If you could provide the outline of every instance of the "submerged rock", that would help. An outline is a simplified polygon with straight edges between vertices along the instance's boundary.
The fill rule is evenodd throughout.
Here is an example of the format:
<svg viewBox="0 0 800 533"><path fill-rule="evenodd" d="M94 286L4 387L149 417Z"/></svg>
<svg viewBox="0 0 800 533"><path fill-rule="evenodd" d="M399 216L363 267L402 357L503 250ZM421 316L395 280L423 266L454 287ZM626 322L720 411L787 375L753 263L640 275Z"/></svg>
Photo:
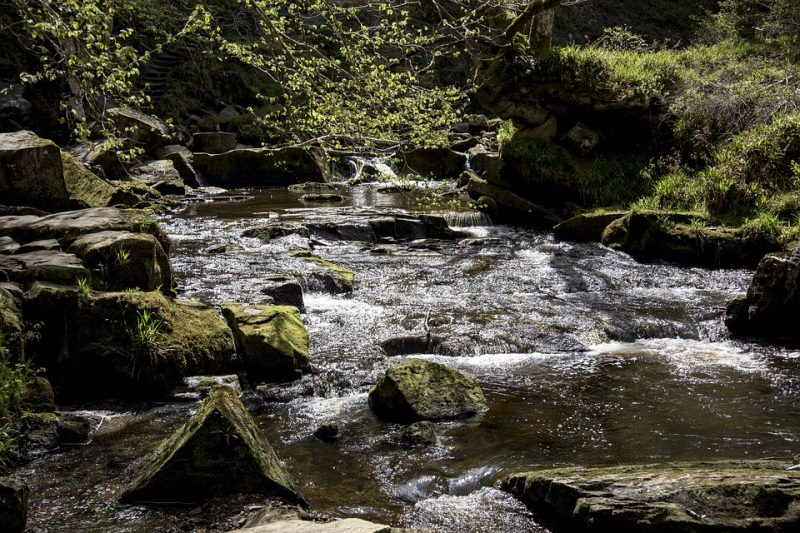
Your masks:
<svg viewBox="0 0 800 533"><path fill-rule="evenodd" d="M27 506L29 491L28 486L24 483L8 477L0 477L0 530L10 533L18 533L24 531L27 520Z"/></svg>
<svg viewBox="0 0 800 533"><path fill-rule="evenodd" d="M322 282L326 289L336 293L345 292L352 292L354 288L355 274L350 270L330 262L307 250L294 250L289 253L294 257L311 263L325 270L327 276L317 279Z"/></svg>
<svg viewBox="0 0 800 533"><path fill-rule="evenodd" d="M300 201L307 203L340 203L344 201L344 197L338 194L324 193L317 193L313 194L306 194L301 197Z"/></svg>
<svg viewBox="0 0 800 533"><path fill-rule="evenodd" d="M135 475L120 497L122 502L200 502L212 497L238 493L257 493L279 497L294 503L305 504L304 499L283 467L272 448L245 407L230 389L222 387L216 389L203 401L194 415L154 451L134 466Z"/></svg>
<svg viewBox="0 0 800 533"><path fill-rule="evenodd" d="M732 334L742 336L800 338L800 331L797 327L797 318L800 311L800 248L791 252L775 253L765 256L759 263L746 295L732 301L727 308L726 325Z"/></svg>
<svg viewBox="0 0 800 533"><path fill-rule="evenodd" d="M286 306L273 306L225 304L223 308L223 312L234 334L249 377L254 380L265 381L287 381L299 378L303 374L310 371L308 348L308 333L297 308Z"/></svg>
<svg viewBox="0 0 800 533"><path fill-rule="evenodd" d="M775 461L725 462L626 466L602 468L568 468L513 474L503 484L504 489L512 493L534 511L552 520L559 530L570 531L659 533L730 532L763 532L794 531L800 528L800 472L786 470L787 464Z"/></svg>
<svg viewBox="0 0 800 533"><path fill-rule="evenodd" d="M754 268L765 254L780 250L780 244L763 235L748 233L740 228L707 227L702 224L702 219L699 215L690 213L667 213L646 211L632 213L609 224L603 232L602 243L610 247L627 253L640 260L665 260L689 266L698 266L712 268Z"/></svg>
<svg viewBox="0 0 800 533"><path fill-rule="evenodd" d="M423 420L435 420L468 417L476 414L486 409L486 399L474 378L442 364L414 358L410 358L388 369L385 374L369 392L369 405L378 416L391 421L408 422Z"/></svg>
<svg viewBox="0 0 800 533"><path fill-rule="evenodd" d="M265 286L259 291L270 298L275 305L284 305L296 307L302 312L305 308L304 304L303 291L301 284L294 278L290 276L278 276L266 280Z"/></svg>

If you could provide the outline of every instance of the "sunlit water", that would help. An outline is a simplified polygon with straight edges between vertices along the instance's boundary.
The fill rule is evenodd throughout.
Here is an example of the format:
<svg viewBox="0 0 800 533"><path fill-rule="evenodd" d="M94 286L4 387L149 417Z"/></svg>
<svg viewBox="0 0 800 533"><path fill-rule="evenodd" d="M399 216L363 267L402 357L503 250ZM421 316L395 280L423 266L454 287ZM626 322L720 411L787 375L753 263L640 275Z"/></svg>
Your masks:
<svg viewBox="0 0 800 533"><path fill-rule="evenodd" d="M767 347L729 340L722 321L726 301L745 291L751 275L748 271L709 271L658 264L639 264L627 256L597 245L556 242L550 233L515 227L488 226L480 215L450 215L450 222L470 225L459 239L382 244L333 240L311 235L316 253L356 272L357 286L352 296L307 292L305 320L311 337L311 359L317 373L292 384L267 386L265 403L251 394L248 405L316 511L335 516L356 516L392 524L448 532L543 531L523 506L495 488L497 480L511 472L558 465L599 465L699 459L786 457L799 453L800 419L798 353L788 348ZM198 202L161 221L174 242L172 257L182 296L218 303L227 301L258 302L267 276L285 273L302 275L308 266L284 253L310 243L294 235L266 244L240 233L269 219L346 223L371 209L394 213L405 205L403 196L382 194L361 186L340 206L316 207L301 205L297 194L280 191L243 191L227 200ZM144 508L113 504L120 471L184 420L193 405L167 405L109 417L90 446L38 460L21 472L33 483L32 526L80 524L82 529L139 531L143 524L159 525L164 517ZM477 418L437 423L438 440L434 446L409 448L399 444L401 426L376 420L367 406L367 391L383 370L409 354L445 363L475 375L487 396L490 410ZM340 439L329 445L312 436L322 423L335 423L340 429ZM391 341L403 337L425 338L428 325L434 353L414 354L415 343ZM202 251L213 244L227 245L226 253L208 254ZM388 357L379 346L387 341L393 348Z"/></svg>

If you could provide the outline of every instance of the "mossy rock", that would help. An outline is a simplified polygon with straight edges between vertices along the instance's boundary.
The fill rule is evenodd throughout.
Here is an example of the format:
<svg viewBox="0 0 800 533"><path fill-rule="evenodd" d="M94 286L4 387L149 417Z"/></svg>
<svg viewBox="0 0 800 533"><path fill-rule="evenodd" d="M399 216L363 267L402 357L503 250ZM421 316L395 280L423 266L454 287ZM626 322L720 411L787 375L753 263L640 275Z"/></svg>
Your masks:
<svg viewBox="0 0 800 533"><path fill-rule="evenodd" d="M511 493L559 531L662 533L759 532L796 531L800 526L800 472L785 470L792 464L778 461L728 461L720 462L622 466L591 468L574 467L513 474L503 482L503 488Z"/></svg>
<svg viewBox="0 0 800 533"><path fill-rule="evenodd" d="M705 221L702 215L691 213L678 213L643 211L631 213L610 223L603 232L602 243L614 249L628 253L637 259L646 261L657 260L669 261L688 266L697 266L711 268L754 268L765 254L780 250L782 245L765 235L749 233L743 228L709 227L704 225Z"/></svg>
<svg viewBox="0 0 800 533"><path fill-rule="evenodd" d="M216 309L196 302L168 300L162 293L133 291L81 294L74 288L39 283L27 293L26 316L33 323L39 323L41 335L31 347L31 352L38 354L37 362L45 367L61 397L78 400L109 397L154 398L162 397L179 384L184 376L206 374L230 374L236 367L235 347L230 330Z"/></svg>
<svg viewBox="0 0 800 533"><path fill-rule="evenodd" d="M620 218L624 217L628 213L625 211L593 211L595 212L582 213L566 220L558 224L553 228L555 237L561 240L577 242L600 242L605 228L611 223Z"/></svg>
<svg viewBox="0 0 800 533"><path fill-rule="evenodd" d="M297 308L289 306L275 306L224 304L223 313L234 333L239 350L250 379L262 381L286 381L295 379L310 371L308 339L308 333Z"/></svg>
<svg viewBox="0 0 800 533"><path fill-rule="evenodd" d="M69 252L75 254L83 260L84 265L96 272L95 279L102 288L110 290L137 289L145 291L160 290L166 294L172 293L174 284L172 269L169 258L158 240L152 235L145 233L135 233L124 231L106 231L83 235L75 240L69 248Z"/></svg>
<svg viewBox="0 0 800 533"><path fill-rule="evenodd" d="M8 477L0 477L0 530L9 533L17 533L22 532L25 528L27 517L27 505L29 493L28 486L24 483Z"/></svg>
<svg viewBox="0 0 800 533"><path fill-rule="evenodd" d="M282 498L290 502L305 505L305 501L254 420L232 390L226 387L218 387L202 402L194 415L155 450L133 467L134 476L120 497L122 502L201 502L213 497L239 493L258 493Z"/></svg>
<svg viewBox="0 0 800 533"><path fill-rule="evenodd" d="M759 263L746 295L733 300L727 307L726 325L733 335L766 338L781 338L796 339L800 337L796 319L800 309L800 249L796 249L792 252L775 253L766 255Z"/></svg>
<svg viewBox="0 0 800 533"><path fill-rule="evenodd" d="M119 188L98 177L73 156L68 153L61 151L64 181L69 194L72 207L76 209L86 208L103 207L114 205Z"/></svg>
<svg viewBox="0 0 800 533"><path fill-rule="evenodd" d="M436 420L469 417L487 409L486 400L475 379L445 365L416 358L409 358L390 368L369 393L369 405L378 416L389 421L412 422L423 420Z"/></svg>
<svg viewBox="0 0 800 533"><path fill-rule="evenodd" d="M307 250L294 250L289 252L291 256L314 264L328 271L332 276L334 292L353 292L355 281L355 276L354 272L322 258L319 256Z"/></svg>

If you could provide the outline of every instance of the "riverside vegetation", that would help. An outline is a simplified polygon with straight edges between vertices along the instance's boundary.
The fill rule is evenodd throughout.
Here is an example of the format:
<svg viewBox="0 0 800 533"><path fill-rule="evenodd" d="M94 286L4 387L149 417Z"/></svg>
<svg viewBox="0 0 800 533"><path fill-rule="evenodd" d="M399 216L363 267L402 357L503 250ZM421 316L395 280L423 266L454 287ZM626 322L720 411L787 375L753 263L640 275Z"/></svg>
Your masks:
<svg viewBox="0 0 800 533"><path fill-rule="evenodd" d="M653 1L646 7L627 0L350 1L178 0L10 0L0 5L0 403L0 475L74 445L90 443L102 419L66 407L113 399L117 410L146 401L201 401L195 414L148 455L146 449L112 482L114 502L217 502L220 508L178 515L192 527L225 530L253 526L316 531L327 518L278 459L288 448L265 437L263 423L248 412L267 402L289 404L314 394L360 394L384 428L400 424L399 434L368 450L436 447L441 428L480 422L498 401L476 378L448 365L415 357L362 370L360 361L337 361L342 345L321 353L313 335L343 318L309 321L303 292L359 302L363 262L328 260L331 243L358 243L373 261L422 252L420 264L460 246L496 246L480 261L471 255L462 276L479 278L498 266L501 246L460 231L461 222L490 220L544 229L563 241L598 242L647 263L663 261L708 269L756 269L747 294L707 309L725 333L704 324L712 337L791 346L799 339L791 318L800 310L800 19L800 0ZM501 486L534 511L537 527L627 528L632 531L789 531L800 522L796 471L772 457L769 462L696 462L611 469L566 468L508 475ZM173 270L174 246L160 222L226 188L286 188L305 208L295 213L276 203L277 213L239 233L269 251L256 300L252 286L186 301L187 268ZM384 357L432 354L462 357L487 354L476 334L457 336L463 317L429 316L407 315L403 327L424 332L373 341ZM584 336L552 324L493 347L505 353L593 352L587 345L627 339L618 325L597 326ZM0 477L0 528L21 532L26 522L28 488L12 478ZM373 200L368 209L350 206L355 190L367 182L370 197L404 198L401 212ZM463 313L492 336L500 307ZM323 424L313 432L318 440L334 446L346 425ZM228 261L230 241L203 248L202 257ZM266 512L234 521L234 510L256 501ZM621 480L615 494L586 493ZM356 520L365 531L389 531L389 527ZM626 489L645 494L643 503L626 501ZM252 191L219 197L248 203ZM210 280L225 282L208 258ZM685 474L696 480L681 489L673 485ZM401 259L385 267L390 273L407 267ZM250 500L232 498L238 492L261 494ZM428 272L406 280L413 288ZM361 516L388 516L374 509Z"/></svg>

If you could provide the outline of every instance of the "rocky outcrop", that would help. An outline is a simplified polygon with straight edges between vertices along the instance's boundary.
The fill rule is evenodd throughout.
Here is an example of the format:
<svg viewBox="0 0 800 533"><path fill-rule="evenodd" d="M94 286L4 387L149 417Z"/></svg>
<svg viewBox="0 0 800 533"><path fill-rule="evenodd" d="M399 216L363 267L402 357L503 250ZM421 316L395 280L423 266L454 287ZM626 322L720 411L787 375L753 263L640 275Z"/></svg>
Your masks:
<svg viewBox="0 0 800 533"><path fill-rule="evenodd" d="M601 242L603 233L608 225L626 215L627 211L597 211L577 215L558 224L553 228L555 237L561 240L579 242Z"/></svg>
<svg viewBox="0 0 800 533"><path fill-rule="evenodd" d="M456 179L464 169L467 161L466 155L462 153L456 152L449 148L445 147L443 148L418 148L404 154L405 166L410 170L425 177L432 177L436 179Z"/></svg>
<svg viewBox="0 0 800 533"><path fill-rule="evenodd" d="M0 477L0 530L10 533L19 533L24 530L27 520L27 506L29 490L27 485L19 481L6 477Z"/></svg>
<svg viewBox="0 0 800 533"><path fill-rule="evenodd" d="M800 331L797 327L796 319L800 310L800 248L790 252L768 254L759 262L754 276L748 289L746 296L735 299L728 306L727 311L726 324L731 333L739 336L800 338Z"/></svg>
<svg viewBox="0 0 800 533"><path fill-rule="evenodd" d="M194 153L194 167L210 184L224 187L245 186L282 186L310 181L326 182L330 177L330 163L326 154L321 148L312 147L308 148L296 148L270 149L266 148L236 149L220 154Z"/></svg>
<svg viewBox="0 0 800 533"><path fill-rule="evenodd" d="M310 372L308 348L308 333L296 307L282 306L265 306L226 304L223 308L223 312L235 336L240 355L244 362L250 379L260 381L287 381L299 378L302 374Z"/></svg>
<svg viewBox="0 0 800 533"><path fill-rule="evenodd" d="M309 274L309 277L325 290L336 293L349 292L353 292L355 281L355 276L354 272L324 259L317 255L307 250L295 250L290 252L290 255L313 265L317 268Z"/></svg>
<svg viewBox="0 0 800 533"><path fill-rule="evenodd" d="M159 241L150 234L121 231L104 231L83 235L75 240L68 250L82 259L84 265L95 272L94 279L95 285L108 290L122 290L132 288L148 291L160 290L168 294L172 292L174 284L172 270L168 257Z"/></svg>
<svg viewBox="0 0 800 533"><path fill-rule="evenodd" d="M119 499L126 502L200 502L212 497L238 493L257 493L280 497L290 502L305 504L305 500L284 468L270 445L247 410L230 389L222 387L216 389L205 399L191 418L160 446L133 468L135 474Z"/></svg>
<svg viewBox="0 0 800 533"><path fill-rule="evenodd" d="M56 211L68 209L70 205L69 193L64 182L60 149L51 141L40 138L30 131L19 131L17 132L0 134L0 193L5 204L32 206L47 211Z"/></svg>
<svg viewBox="0 0 800 533"><path fill-rule="evenodd" d="M36 282L26 295L24 314L30 328L40 334L28 343L28 352L37 355L37 363L45 367L47 374L63 397L78 399L121 397L153 398L163 396L180 383L183 376L206 374L229 374L234 370L236 361L234 342L229 328L216 309L195 302L167 300L161 293L135 291L81 294L75 288Z"/></svg>
<svg viewBox="0 0 800 533"><path fill-rule="evenodd" d="M707 463L624 466L602 468L571 468L537 471L511 475L503 484L504 489L512 493L541 517L549 519L558 531L664 533L753 532L795 531L800 525L800 472L785 470L789 464L775 461L743 461Z"/></svg>
<svg viewBox="0 0 800 533"><path fill-rule="evenodd" d="M110 206L121 202L120 190L118 186L113 185L95 175L79 161L69 153L61 152L63 171L63 178L70 197L70 204L73 209L104 207Z"/></svg>
<svg viewBox="0 0 800 533"><path fill-rule="evenodd" d="M407 422L461 418L474 415L486 409L486 399L474 378L444 365L416 358L410 358L388 369L385 374L369 392L369 403L372 410L380 417L390 421Z"/></svg>
<svg viewBox="0 0 800 533"><path fill-rule="evenodd" d="M196 173L193 167L193 153L187 148L181 145L169 145L158 149L155 154L158 159L171 161L174 167L185 184L192 187L196 187L200 186Z"/></svg>
<svg viewBox="0 0 800 533"><path fill-rule="evenodd" d="M700 215L688 213L631 212L626 216L610 223L603 232L602 243L614 249L625 252L642 261L663 260L690 266L698 266L712 268L754 268L765 254L782 249L780 244L763 235L749 233L740 228L706 227Z"/></svg>
<svg viewBox="0 0 800 533"><path fill-rule="evenodd" d="M155 223L151 214L141 210L111 208L107 207L63 212L45 216L23 215L0 216L0 236L8 236L18 242L26 243L39 240L52 239L58 240L62 247L67 248L81 235L105 231L121 231L149 233L158 239L165 251L169 252L169 240Z"/></svg>

